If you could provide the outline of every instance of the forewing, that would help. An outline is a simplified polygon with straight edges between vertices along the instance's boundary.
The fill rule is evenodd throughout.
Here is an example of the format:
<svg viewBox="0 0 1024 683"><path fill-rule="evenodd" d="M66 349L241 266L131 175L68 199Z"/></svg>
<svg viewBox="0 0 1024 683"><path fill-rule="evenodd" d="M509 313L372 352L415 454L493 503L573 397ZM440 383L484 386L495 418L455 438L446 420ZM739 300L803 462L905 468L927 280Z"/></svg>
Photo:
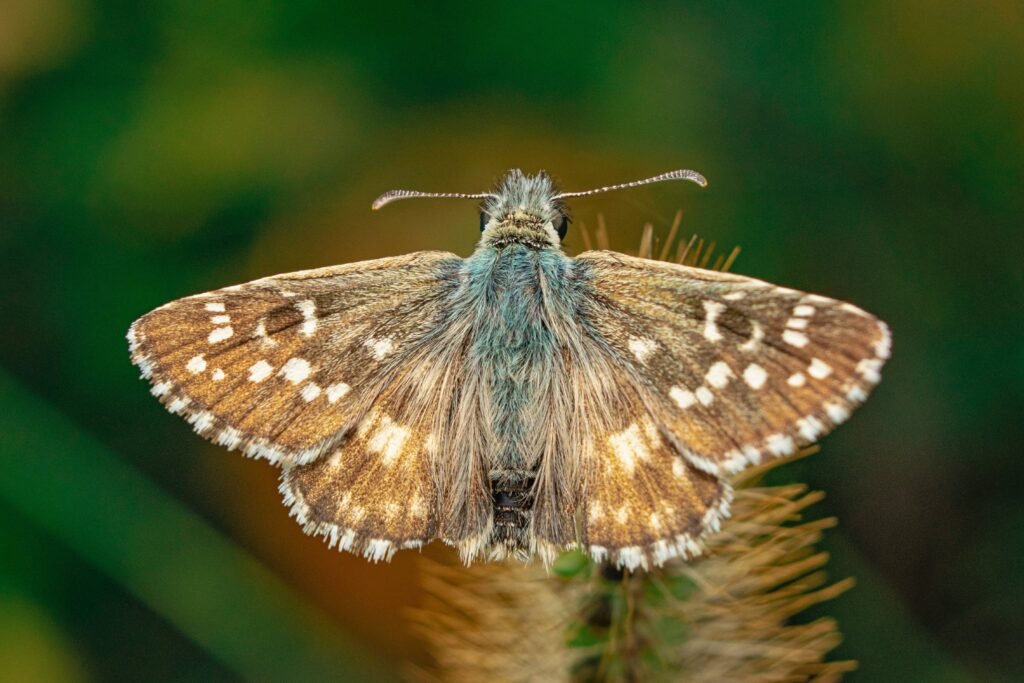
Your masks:
<svg viewBox="0 0 1024 683"><path fill-rule="evenodd" d="M814 442L846 419L880 379L880 369L890 353L890 335L885 323L849 303L779 287L747 277L604 252L587 252L578 256L579 277L585 282L587 308L582 314L589 331L621 368L633 377L649 414L693 465L718 476L734 473L767 458L788 455L800 446Z"/></svg>
<svg viewBox="0 0 1024 683"><path fill-rule="evenodd" d="M335 447L367 412L396 370L423 344L445 315L445 300L458 285L461 259L451 253L423 252L409 255L280 275L177 300L148 313L133 324L128 334L132 360L153 385L151 390L171 412L185 416L198 433L220 444L275 463L307 463Z"/></svg>

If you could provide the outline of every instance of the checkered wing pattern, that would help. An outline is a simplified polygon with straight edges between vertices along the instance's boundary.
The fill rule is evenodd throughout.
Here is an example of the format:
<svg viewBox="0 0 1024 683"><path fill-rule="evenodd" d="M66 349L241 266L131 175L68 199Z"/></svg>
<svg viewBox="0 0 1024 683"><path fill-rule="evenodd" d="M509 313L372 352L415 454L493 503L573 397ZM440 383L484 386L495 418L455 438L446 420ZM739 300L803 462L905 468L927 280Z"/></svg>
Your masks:
<svg viewBox="0 0 1024 683"><path fill-rule="evenodd" d="M143 316L131 326L128 336L132 359L152 385L152 391L172 413L184 415L198 433L217 443L276 464L308 463L333 450L352 430L367 423L367 415L397 372L428 344L446 314L447 299L458 286L461 259L451 253L423 252L404 256L275 276L174 301Z"/></svg>
<svg viewBox="0 0 1024 683"><path fill-rule="evenodd" d="M756 279L607 252L585 252L576 259L589 292L583 314L589 330L621 368L632 377L644 407L660 433L691 464L712 475L725 476L772 457L786 456L802 445L813 443L848 418L880 379L880 371L891 350L887 325L855 306L829 298L778 287Z"/></svg>
<svg viewBox="0 0 1024 683"><path fill-rule="evenodd" d="M328 455L308 464L286 464L280 489L286 503L306 533L323 537L329 546L360 554L372 560L389 560L399 548L418 548L439 535L450 542L484 534L490 519L490 499L482 468L475 467L476 478L466 482L466 489L451 493L450 487L438 485L446 465L455 462L464 470L461 477L470 480L474 463L438 453L453 430L447 419L455 397L450 388L459 382L464 353L462 345L427 343L392 374L391 382L349 436Z"/></svg>
<svg viewBox="0 0 1024 683"><path fill-rule="evenodd" d="M580 524L582 544L596 561L606 561L629 568L657 566L674 557L689 558L701 554L704 537L718 529L720 521L727 515L732 492L727 482L694 466L681 453L644 404L643 388L624 370L616 357L604 351L596 337L586 341L582 356L569 372L574 386L579 424L573 456L580 459L583 481L580 493Z"/></svg>

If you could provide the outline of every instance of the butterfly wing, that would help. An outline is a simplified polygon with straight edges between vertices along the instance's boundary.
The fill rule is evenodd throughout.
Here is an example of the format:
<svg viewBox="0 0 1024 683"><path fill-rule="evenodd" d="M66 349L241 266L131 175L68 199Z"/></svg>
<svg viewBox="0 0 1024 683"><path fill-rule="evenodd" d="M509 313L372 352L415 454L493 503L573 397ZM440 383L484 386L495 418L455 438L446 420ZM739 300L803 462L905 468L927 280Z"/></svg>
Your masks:
<svg viewBox="0 0 1024 683"><path fill-rule="evenodd" d="M480 377L467 372L467 353L471 328L470 319L455 306L452 312L393 369L388 386L379 394L352 433L327 456L307 464L294 462L285 465L280 489L285 501L307 533L324 537L330 546L360 554L372 560L389 559L397 549L421 546L436 537L458 548L468 562L486 545L492 522L490 489L481 441L483 424L475 410L481 395Z"/></svg>
<svg viewBox="0 0 1024 683"><path fill-rule="evenodd" d="M308 464L285 464L280 489L286 503L307 534L322 536L330 546L362 555L372 560L390 559L396 549L422 546L438 535L437 489L434 474L438 442L421 388L414 388L405 376L397 379L377 400L372 408L359 422L354 432L328 455Z"/></svg>
<svg viewBox="0 0 1024 683"><path fill-rule="evenodd" d="M171 412L184 415L199 434L220 444L275 463L307 463L334 449L367 413L397 371L428 339L445 315L447 297L458 287L461 259L451 253L423 252L403 256L275 276L174 301L143 316L132 325L128 334L132 360L153 385L151 390Z"/></svg>
<svg viewBox="0 0 1024 683"><path fill-rule="evenodd" d="M590 333L632 380L646 409L664 435L689 462L707 473L723 476L770 458L790 454L799 446L812 443L844 421L880 379L880 370L891 350L887 325L853 305L772 285L747 277L605 252L586 252L575 259L588 293L584 315Z"/></svg>
<svg viewBox="0 0 1024 683"><path fill-rule="evenodd" d="M606 561L631 569L659 565L674 557L690 558L701 554L704 536L719 529L720 520L726 516L733 491L727 483L699 469L683 457L646 408L640 388L595 338L583 338L577 362L569 371L577 403L578 431L572 457L580 457L584 480L580 520L581 542L596 561ZM536 511L537 519L543 519L546 509Z"/></svg>

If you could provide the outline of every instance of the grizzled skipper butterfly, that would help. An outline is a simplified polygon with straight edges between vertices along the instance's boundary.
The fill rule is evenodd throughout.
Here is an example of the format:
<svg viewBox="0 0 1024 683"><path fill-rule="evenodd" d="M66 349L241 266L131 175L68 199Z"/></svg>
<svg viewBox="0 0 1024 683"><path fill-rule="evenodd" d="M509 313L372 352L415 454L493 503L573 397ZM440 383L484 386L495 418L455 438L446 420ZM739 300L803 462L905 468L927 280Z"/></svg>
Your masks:
<svg viewBox="0 0 1024 683"><path fill-rule="evenodd" d="M280 492L305 531L375 561L438 538L458 548L464 561L538 555L549 563L562 548L583 546L594 559L633 569L699 555L703 538L717 529L732 496L726 476L814 442L846 419L880 379L880 370L891 349L887 325L854 305L736 275L596 250L568 258L559 247L569 222L565 199L672 179L707 182L694 171L676 171L640 181L580 192L558 192L547 173L530 176L513 169L492 193L468 194L391 191L374 201L373 209L409 196L482 198L481 241L472 257L426 252L274 276L173 301L142 317L128 331L131 357L164 405L213 442L283 467Z"/></svg>

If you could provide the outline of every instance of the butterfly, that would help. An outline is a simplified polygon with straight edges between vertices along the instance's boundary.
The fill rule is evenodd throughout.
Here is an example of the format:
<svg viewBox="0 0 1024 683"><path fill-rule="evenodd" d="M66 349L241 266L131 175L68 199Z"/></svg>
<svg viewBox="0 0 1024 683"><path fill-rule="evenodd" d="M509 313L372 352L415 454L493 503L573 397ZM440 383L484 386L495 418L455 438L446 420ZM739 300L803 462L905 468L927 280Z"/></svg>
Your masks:
<svg viewBox="0 0 1024 683"><path fill-rule="evenodd" d="M570 222L565 199L668 180L707 181L697 172L682 170L583 192L560 192L546 172L531 176L513 169L492 192L478 194L390 191L374 201L373 209L410 197L456 197L482 200L479 244L472 256L425 252L273 276L173 301L139 318L128 331L131 358L166 409L187 419L202 437L281 467L280 492L304 531L376 562L437 539L456 547L464 561L540 557L549 564L563 548L581 547L595 560L634 570L698 555L705 537L718 530L732 498L729 475L812 443L846 420L879 381L881 367L890 354L890 332L884 323L854 305L737 275L598 250L569 257L560 248Z"/></svg>

